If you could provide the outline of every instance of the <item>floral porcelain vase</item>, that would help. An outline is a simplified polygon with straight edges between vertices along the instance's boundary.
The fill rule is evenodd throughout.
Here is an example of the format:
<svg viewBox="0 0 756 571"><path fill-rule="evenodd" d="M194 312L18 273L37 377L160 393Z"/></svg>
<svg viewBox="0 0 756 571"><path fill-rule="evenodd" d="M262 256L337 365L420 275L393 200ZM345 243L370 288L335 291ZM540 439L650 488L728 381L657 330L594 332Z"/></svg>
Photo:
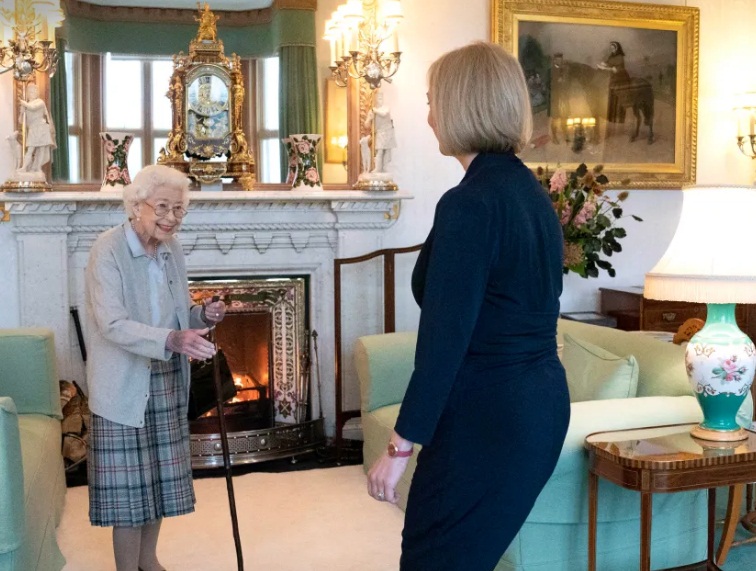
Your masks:
<svg viewBox="0 0 756 571"><path fill-rule="evenodd" d="M299 161L297 153L293 146L291 138L283 138L282 141L286 149L288 158L287 177L285 183L292 185L296 178L298 166L298 161Z"/></svg>
<svg viewBox="0 0 756 571"><path fill-rule="evenodd" d="M317 147L322 137L320 134L298 134L294 135L290 135L291 145L297 157L297 171L292 184L292 189L307 190L322 190L322 186L317 164Z"/></svg>
<svg viewBox="0 0 756 571"><path fill-rule="evenodd" d="M704 414L704 421L692 432L693 436L709 440L738 440L746 438L737 421L738 410L749 392L756 368L756 346L739 328L735 318L735 304L707 304L707 318L705 326L691 338L686 348L686 367L690 383Z"/></svg>
<svg viewBox="0 0 756 571"><path fill-rule="evenodd" d="M104 147L105 169L105 173L101 189L102 191L111 190L118 190L131 183L127 162L128 153L134 137L132 133L116 132L101 132L100 134Z"/></svg>

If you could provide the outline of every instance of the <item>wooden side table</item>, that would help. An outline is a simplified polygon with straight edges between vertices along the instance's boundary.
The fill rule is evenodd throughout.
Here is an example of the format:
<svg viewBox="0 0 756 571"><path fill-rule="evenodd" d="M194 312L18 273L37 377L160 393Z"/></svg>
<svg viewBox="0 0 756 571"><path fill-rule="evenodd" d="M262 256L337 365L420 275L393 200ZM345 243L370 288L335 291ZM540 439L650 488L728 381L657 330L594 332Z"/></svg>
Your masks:
<svg viewBox="0 0 756 571"><path fill-rule="evenodd" d="M714 561L714 548L716 488L722 486L735 486L756 481L756 433L748 432L748 440L728 444L703 441L692 437L689 432L696 424L684 424L608 432L593 433L586 438L586 447L589 453L589 488L588 571L596 571L596 535L598 500L598 478L602 477L624 488L640 492L641 515L640 530L640 571L651 571L650 543L651 539L652 497L653 493L670 493L700 489L708 489L708 553L705 561L677 568L681 571L722 571Z"/></svg>

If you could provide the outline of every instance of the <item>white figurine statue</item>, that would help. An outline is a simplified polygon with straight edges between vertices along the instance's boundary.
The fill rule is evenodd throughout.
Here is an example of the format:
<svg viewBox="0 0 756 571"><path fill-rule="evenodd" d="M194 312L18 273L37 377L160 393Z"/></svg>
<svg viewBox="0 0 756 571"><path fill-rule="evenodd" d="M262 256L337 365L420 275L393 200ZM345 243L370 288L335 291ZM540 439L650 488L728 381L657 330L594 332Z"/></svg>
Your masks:
<svg viewBox="0 0 756 571"><path fill-rule="evenodd" d="M13 162L13 167L14 171L20 169L22 164L22 159L23 155L22 148L21 144L19 140L19 132L15 130L12 134L7 136L6 139L8 141L11 151Z"/></svg>
<svg viewBox="0 0 756 571"><path fill-rule="evenodd" d="M374 124L375 132L374 147L375 161L372 173L382 173L386 172L386 165L391 161L391 149L396 148L396 143L394 131L393 121L391 117L389 108L384 105L383 95L379 90L375 94L374 107L369 111L365 123L365 127L369 129Z"/></svg>
<svg viewBox="0 0 756 571"><path fill-rule="evenodd" d="M54 127L44 101L39 97L36 85L30 84L27 88L27 101L19 100L20 108L21 106L19 121L23 124L25 118L26 130L26 150L23 162L18 174L27 173L42 174L42 167L51 161L51 151L56 148Z"/></svg>
<svg viewBox="0 0 756 571"><path fill-rule="evenodd" d="M361 173L366 173L370 171L371 162L372 158L370 146L370 135L366 135L361 137L359 141L360 142L361 164Z"/></svg>

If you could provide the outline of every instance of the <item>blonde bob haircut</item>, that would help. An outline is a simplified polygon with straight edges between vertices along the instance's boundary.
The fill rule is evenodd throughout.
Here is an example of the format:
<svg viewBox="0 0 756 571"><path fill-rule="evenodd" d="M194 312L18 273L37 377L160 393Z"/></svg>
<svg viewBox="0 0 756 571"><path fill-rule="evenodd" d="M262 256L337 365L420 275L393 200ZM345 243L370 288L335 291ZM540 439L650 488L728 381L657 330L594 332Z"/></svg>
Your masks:
<svg viewBox="0 0 756 571"><path fill-rule="evenodd" d="M452 156L481 152L519 152L529 140L532 132L532 114L528 92L522 68L517 60L499 45L485 42L477 42L444 54L432 64L428 72L429 102L434 119L441 152L445 155Z"/></svg>
<svg viewBox="0 0 756 571"><path fill-rule="evenodd" d="M184 174L177 170L163 165L149 165L137 173L132 182L123 189L123 200L124 208L129 219L134 218L134 208L151 197L158 188L166 187L181 191L181 200L185 208L189 202L188 192L190 181Z"/></svg>

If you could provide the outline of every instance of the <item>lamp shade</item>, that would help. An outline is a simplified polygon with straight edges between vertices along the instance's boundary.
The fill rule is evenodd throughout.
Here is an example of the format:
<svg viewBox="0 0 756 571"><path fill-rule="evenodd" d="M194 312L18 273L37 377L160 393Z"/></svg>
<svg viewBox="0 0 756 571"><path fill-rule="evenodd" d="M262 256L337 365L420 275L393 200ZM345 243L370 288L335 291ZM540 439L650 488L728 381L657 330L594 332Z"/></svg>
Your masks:
<svg viewBox="0 0 756 571"><path fill-rule="evenodd" d="M645 277L644 296L649 299L682 301L715 304L756 303L756 254L753 247L754 234L753 227L756 216L756 187L710 186L684 188L682 210L678 226L669 247L661 259Z"/></svg>

